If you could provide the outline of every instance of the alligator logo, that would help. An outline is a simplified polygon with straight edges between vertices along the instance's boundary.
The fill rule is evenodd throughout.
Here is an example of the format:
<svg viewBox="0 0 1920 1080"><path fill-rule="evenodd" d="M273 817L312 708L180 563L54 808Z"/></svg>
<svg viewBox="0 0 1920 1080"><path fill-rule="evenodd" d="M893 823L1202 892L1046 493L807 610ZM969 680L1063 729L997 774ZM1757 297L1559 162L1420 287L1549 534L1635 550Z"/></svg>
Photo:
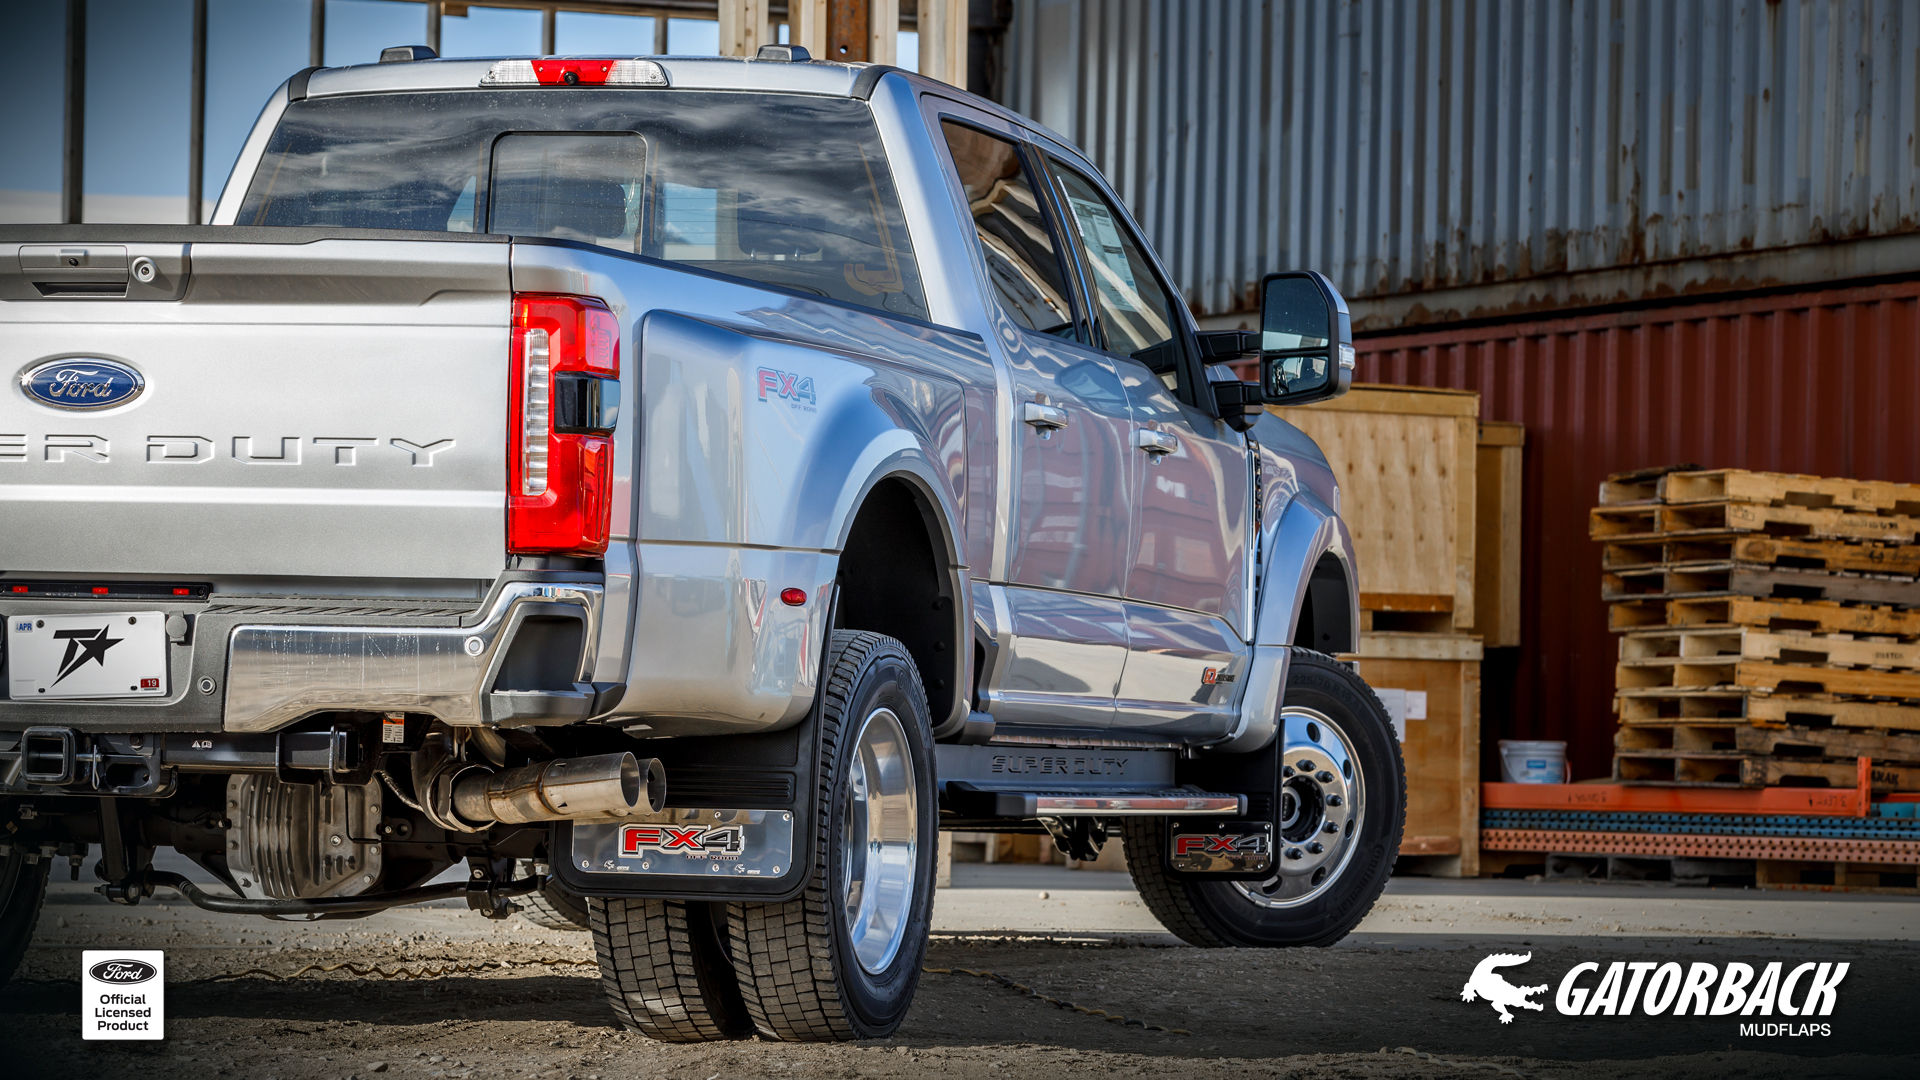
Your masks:
<svg viewBox="0 0 1920 1080"><path fill-rule="evenodd" d="M1545 1005L1527 1000L1531 996L1545 992L1549 988L1546 984L1529 987L1519 987L1507 982L1497 969L1515 966L1529 962L1532 953L1522 954L1493 954L1480 961L1462 990L1461 1000L1468 1002L1485 999L1500 1015L1502 1025L1511 1023L1514 1015L1508 1010L1513 1008L1543 1011Z"/></svg>

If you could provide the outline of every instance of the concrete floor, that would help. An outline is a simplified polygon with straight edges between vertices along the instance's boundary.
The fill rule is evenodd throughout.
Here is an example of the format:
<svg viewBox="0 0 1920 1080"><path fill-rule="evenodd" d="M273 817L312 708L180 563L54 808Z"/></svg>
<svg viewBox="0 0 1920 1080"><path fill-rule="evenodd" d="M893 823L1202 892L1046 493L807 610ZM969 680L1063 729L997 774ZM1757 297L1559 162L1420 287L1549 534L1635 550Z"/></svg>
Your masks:
<svg viewBox="0 0 1920 1080"><path fill-rule="evenodd" d="M0 997L0 1076L89 1080L134 1070L144 1077L372 1080L375 1073L452 1080L791 1077L1051 1076L1420 1077L1489 1070L1518 1076L1919 1077L1920 902L1899 899L1572 882L1395 880L1356 933L1329 950L1204 950L1187 947L1157 927L1123 874L1039 866L961 864L936 901L934 938L913 1012L895 1038L832 1047L743 1040L680 1047L654 1043L615 1027L595 976L589 936L483 919L452 903L397 910L362 920L296 924L209 914L170 896L129 909L104 903L83 884L55 883L21 976ZM1827 1032L1815 1037L1742 1035L1737 1017L1573 1017L1525 1011L1506 1027L1484 1003L1461 1001L1461 987L1482 958L1496 951L1530 956L1517 978L1548 984L1582 961L1851 963ZM100 947L165 949L168 963L168 1040L158 1044L82 1043L77 1036L79 950ZM284 976L346 961L363 967ZM426 979L395 981L393 973L424 970Z"/></svg>
<svg viewBox="0 0 1920 1080"><path fill-rule="evenodd" d="M1346 944L1357 944L1377 935L1410 933L1447 936L1516 934L1578 936L1602 933L1642 936L1729 936L1797 939L1920 941L1920 901L1882 896L1682 887L1664 883L1614 884L1594 882L1398 877ZM940 892L935 909L935 930L954 932L1020 932L1164 935L1164 931L1138 899L1126 873L1072 870L1055 866L962 864L954 866L954 888Z"/></svg>

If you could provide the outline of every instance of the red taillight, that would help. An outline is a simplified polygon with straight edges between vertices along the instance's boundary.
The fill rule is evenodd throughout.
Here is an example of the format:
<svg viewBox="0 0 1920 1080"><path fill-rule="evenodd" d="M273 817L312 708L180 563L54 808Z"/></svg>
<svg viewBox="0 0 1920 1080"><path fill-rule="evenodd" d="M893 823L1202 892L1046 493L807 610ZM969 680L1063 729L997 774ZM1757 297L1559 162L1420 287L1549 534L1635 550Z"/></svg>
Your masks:
<svg viewBox="0 0 1920 1080"><path fill-rule="evenodd" d="M509 434L508 547L512 554L604 554L609 538L613 457L611 434L618 412L619 330L612 312L597 298L563 295L519 294L514 297L511 342L512 377Z"/></svg>
<svg viewBox="0 0 1920 1080"><path fill-rule="evenodd" d="M109 587L98 586L90 588L93 595L108 595L110 591Z"/></svg>

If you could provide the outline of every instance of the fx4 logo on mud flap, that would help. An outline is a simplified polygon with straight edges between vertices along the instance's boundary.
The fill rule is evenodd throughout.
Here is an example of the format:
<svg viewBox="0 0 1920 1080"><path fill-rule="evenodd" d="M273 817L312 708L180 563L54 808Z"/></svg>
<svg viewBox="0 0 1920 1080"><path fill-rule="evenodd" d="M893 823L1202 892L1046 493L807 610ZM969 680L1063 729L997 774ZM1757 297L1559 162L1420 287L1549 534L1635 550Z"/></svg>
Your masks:
<svg viewBox="0 0 1920 1080"><path fill-rule="evenodd" d="M1179 856L1198 854L1261 854L1266 852L1268 845L1268 837L1257 833L1243 834L1180 834L1173 837L1174 855Z"/></svg>
<svg viewBox="0 0 1920 1080"><path fill-rule="evenodd" d="M738 857L744 850L744 830L739 826L723 826L629 825L622 829L620 851L623 856L638 856L653 851L676 853L692 857Z"/></svg>
<svg viewBox="0 0 1920 1080"><path fill-rule="evenodd" d="M817 404L813 377L771 368L759 368L757 372L759 401L767 401L771 395L794 406L810 410Z"/></svg>

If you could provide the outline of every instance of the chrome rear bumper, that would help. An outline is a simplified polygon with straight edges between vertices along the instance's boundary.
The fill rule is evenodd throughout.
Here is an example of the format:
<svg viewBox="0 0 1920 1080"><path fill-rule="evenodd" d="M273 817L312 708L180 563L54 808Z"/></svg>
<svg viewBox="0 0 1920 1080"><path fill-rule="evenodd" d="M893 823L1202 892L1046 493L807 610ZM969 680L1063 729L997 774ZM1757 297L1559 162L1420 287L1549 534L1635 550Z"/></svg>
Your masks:
<svg viewBox="0 0 1920 1080"><path fill-rule="evenodd" d="M274 731L317 712L340 710L392 711L427 714L454 725L566 723L586 719L595 709L596 690L588 680L593 669L604 592L601 586L582 583L511 582L500 590L481 622L472 626L238 625L231 631L223 727L232 732ZM581 649L574 669L555 678L570 685L528 690L494 690L510 642L529 618L571 618L581 622Z"/></svg>

